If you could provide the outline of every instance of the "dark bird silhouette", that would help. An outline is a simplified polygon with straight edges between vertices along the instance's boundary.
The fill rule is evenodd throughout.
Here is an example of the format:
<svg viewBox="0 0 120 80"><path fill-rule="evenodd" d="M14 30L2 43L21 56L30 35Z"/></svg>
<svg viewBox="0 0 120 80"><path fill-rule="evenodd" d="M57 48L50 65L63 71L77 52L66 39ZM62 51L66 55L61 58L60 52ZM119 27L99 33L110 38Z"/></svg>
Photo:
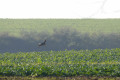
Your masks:
<svg viewBox="0 0 120 80"><path fill-rule="evenodd" d="M38 42L38 46L41 46L46 45L46 40L43 41L45 42L39 43Z"/></svg>

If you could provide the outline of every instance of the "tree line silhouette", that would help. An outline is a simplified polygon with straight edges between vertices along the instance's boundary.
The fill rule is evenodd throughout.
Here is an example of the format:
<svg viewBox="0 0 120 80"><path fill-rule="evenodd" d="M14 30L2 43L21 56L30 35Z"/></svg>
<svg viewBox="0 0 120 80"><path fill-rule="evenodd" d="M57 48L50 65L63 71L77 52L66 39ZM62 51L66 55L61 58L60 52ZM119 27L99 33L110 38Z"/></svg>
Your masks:
<svg viewBox="0 0 120 80"><path fill-rule="evenodd" d="M73 49L77 50L86 49L102 49L109 48L107 49L116 48L120 48L120 34L116 33L105 34L103 33L81 33L78 31L74 29L72 29L68 27L64 27L59 29L54 29L52 34L50 34L44 31L40 33L34 32L36 31L30 32L21 32L22 36L22 38L14 37L8 35L8 33L1 34L0 37L0 53L9 52L13 53L14 52L21 52L42 51L48 51L52 50L56 51L65 50L65 49L69 50ZM45 39L47 40L46 45L47 46L43 46L39 47L38 44L40 42L44 41Z"/></svg>

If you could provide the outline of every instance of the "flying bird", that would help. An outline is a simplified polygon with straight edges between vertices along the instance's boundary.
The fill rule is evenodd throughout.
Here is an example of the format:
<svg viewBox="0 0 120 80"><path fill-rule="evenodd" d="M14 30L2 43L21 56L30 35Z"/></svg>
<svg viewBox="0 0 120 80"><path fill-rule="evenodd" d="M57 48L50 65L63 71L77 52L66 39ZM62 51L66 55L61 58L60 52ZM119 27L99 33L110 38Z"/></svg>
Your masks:
<svg viewBox="0 0 120 80"><path fill-rule="evenodd" d="M46 45L46 40L43 41L45 42L39 43L38 42L38 46L41 46Z"/></svg>

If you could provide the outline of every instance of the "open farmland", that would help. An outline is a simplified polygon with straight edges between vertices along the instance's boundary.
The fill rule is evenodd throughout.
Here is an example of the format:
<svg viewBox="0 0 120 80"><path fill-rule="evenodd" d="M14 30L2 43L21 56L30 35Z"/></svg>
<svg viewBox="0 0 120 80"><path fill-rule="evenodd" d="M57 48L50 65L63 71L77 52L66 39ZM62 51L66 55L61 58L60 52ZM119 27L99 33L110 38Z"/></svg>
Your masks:
<svg viewBox="0 0 120 80"><path fill-rule="evenodd" d="M75 51L77 50L56 51L52 51L34 52L30 52L26 53L22 52L16 53L8 53L0 54L0 75L3 76L32 76L36 77L45 76L61 76L65 77L70 76L94 76L101 77L99 76L105 77L103 76L116 77L120 77L120 49L118 48L114 49L108 49L100 50L102 49L87 50L83 50Z"/></svg>
<svg viewBox="0 0 120 80"><path fill-rule="evenodd" d="M35 32L33 33L39 32L37 33L42 32L46 32L46 31L50 33L51 35L54 31L54 29L59 29L63 27L67 27L70 28L75 29L80 32L83 33L87 33L85 32L90 33L120 33L120 19L0 19L0 31L1 33L5 32L9 33L10 36L20 37L23 32Z"/></svg>
<svg viewBox="0 0 120 80"><path fill-rule="evenodd" d="M27 79L44 80L98 80L120 80L120 44L120 19L0 19L0 80L3 79ZM46 44L48 44L46 46L38 47L38 43L42 42L46 39L47 40ZM36 77L40 78L36 79Z"/></svg>

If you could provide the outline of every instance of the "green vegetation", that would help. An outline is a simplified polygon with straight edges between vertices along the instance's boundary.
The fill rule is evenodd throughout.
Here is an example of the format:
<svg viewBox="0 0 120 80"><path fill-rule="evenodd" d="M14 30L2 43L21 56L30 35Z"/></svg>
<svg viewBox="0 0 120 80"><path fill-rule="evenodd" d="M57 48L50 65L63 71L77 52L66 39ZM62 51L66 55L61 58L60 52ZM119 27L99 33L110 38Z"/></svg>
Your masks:
<svg viewBox="0 0 120 80"><path fill-rule="evenodd" d="M93 32L98 33L120 33L120 19L0 19L0 32L6 32L10 34L8 35L21 36L22 32L45 32L43 31L51 33L54 32L54 29L57 29L66 27L73 28L79 31L79 32L86 33L86 32L91 33L95 33Z"/></svg>
<svg viewBox="0 0 120 80"><path fill-rule="evenodd" d="M57 79L55 80L63 79L63 78L67 80L66 77L68 78L79 79L83 78L83 80L87 79L91 77L95 79L97 77L106 77L110 80L109 78L110 77L120 77L120 50L119 46L120 40L120 19L0 19L0 53L1 51L0 58L0 79L9 79L7 78L13 79L11 78L17 79L28 79L36 77L44 77L45 80L48 80L49 77L52 80ZM36 47L38 43L44 41L42 40L47 39L47 47L38 48ZM19 53L1 53L6 51L11 52L17 52ZM79 50L81 49L92 49L90 50ZM25 52L27 51L36 51L34 52ZM42 52L35 52L37 51L44 51ZM76 50L70 50L72 49L78 49ZM51 50L57 50L55 51L49 51ZM66 51L59 51L61 50L65 50ZM98 48L103 48L101 49L96 49ZM19 51L24 51L22 52L18 52ZM105 48L109 48L109 49L105 49ZM103 78L99 79L103 80ZM14 77L10 76L15 76L15 78ZM8 77L3 77L6 76Z"/></svg>
<svg viewBox="0 0 120 80"><path fill-rule="evenodd" d="M6 53L0 54L0 75L3 76L33 76L31 77L38 76L105 76L120 77L120 48L115 48L117 49L104 49L84 50L80 50L78 51L74 50L56 51L52 51L34 52L28 52L10 53Z"/></svg>

